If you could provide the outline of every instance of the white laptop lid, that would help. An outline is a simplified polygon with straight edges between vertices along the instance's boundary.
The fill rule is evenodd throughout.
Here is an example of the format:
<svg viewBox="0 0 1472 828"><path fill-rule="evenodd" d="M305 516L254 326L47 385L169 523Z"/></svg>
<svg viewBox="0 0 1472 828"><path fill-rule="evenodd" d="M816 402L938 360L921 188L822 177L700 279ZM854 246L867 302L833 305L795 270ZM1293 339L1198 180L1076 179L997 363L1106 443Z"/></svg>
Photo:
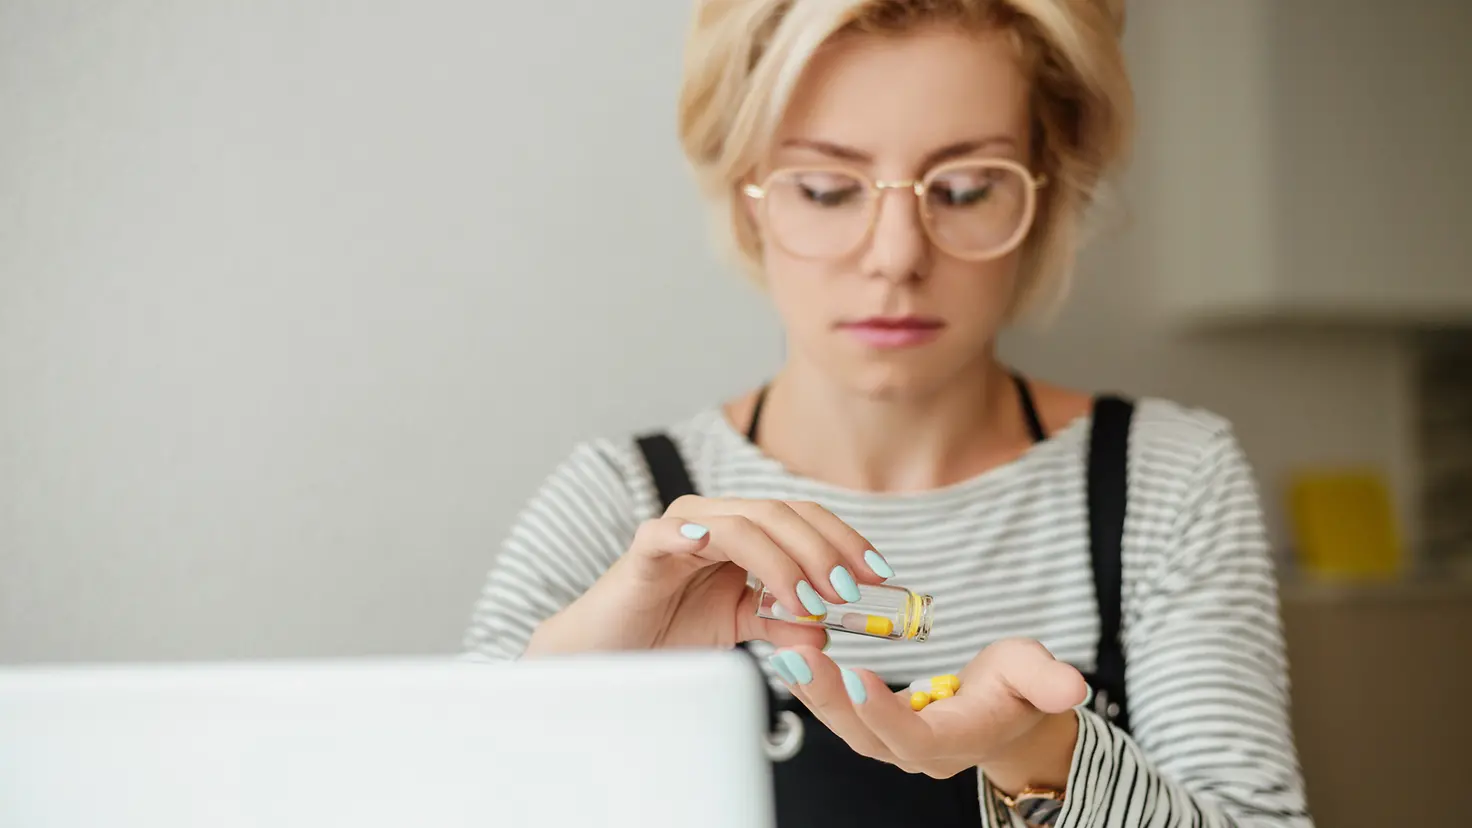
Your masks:
<svg viewBox="0 0 1472 828"><path fill-rule="evenodd" d="M461 826L770 828L774 823L769 766L761 747L766 724L763 691L754 666L736 653L645 653L548 659L508 664L459 661L372 661L0 669L0 826L7 828L114 828L233 827L457 828Z"/></svg>

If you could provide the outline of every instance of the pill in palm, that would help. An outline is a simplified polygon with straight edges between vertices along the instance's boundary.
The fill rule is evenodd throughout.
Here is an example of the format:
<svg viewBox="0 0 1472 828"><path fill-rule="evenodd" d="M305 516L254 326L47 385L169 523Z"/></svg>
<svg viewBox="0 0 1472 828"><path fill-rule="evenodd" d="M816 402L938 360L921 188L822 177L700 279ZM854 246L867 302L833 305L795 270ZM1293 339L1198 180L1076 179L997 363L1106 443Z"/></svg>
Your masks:
<svg viewBox="0 0 1472 828"><path fill-rule="evenodd" d="M959 690L960 684L959 678L951 673L927 678L918 679L910 684L909 689L913 692L924 692L931 695L938 690L944 689L952 695Z"/></svg>
<svg viewBox="0 0 1472 828"><path fill-rule="evenodd" d="M911 708L918 712L932 702L952 697L959 690L960 682L958 676L948 674L915 680L909 686Z"/></svg>

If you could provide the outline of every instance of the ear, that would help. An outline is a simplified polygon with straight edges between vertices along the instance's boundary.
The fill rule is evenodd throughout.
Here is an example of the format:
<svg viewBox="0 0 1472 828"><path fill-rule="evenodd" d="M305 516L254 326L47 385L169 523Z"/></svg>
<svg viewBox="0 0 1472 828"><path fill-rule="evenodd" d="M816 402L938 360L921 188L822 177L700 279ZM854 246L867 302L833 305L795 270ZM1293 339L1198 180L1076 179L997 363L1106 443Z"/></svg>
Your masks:
<svg viewBox="0 0 1472 828"><path fill-rule="evenodd" d="M759 212L760 208L759 200L748 196L744 191L744 187L755 182L749 174L736 180L733 185L731 195L731 219L738 244L743 250L760 251L762 246L761 240Z"/></svg>
<svg viewBox="0 0 1472 828"><path fill-rule="evenodd" d="M1124 30L1126 17L1126 0L1095 0L1104 11L1111 23L1116 37L1122 36Z"/></svg>

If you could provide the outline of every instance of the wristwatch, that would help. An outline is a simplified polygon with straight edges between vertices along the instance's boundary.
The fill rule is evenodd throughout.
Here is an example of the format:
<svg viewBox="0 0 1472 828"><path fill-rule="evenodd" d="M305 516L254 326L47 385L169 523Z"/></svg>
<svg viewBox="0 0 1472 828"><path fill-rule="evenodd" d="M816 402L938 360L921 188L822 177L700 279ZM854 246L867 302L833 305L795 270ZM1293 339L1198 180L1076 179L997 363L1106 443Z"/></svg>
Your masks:
<svg viewBox="0 0 1472 828"><path fill-rule="evenodd" d="M1062 810L1065 792L1059 789L1028 786L1014 796L1009 796L993 787L993 792L999 802L1018 814L1026 825L1036 828L1043 828L1055 824Z"/></svg>

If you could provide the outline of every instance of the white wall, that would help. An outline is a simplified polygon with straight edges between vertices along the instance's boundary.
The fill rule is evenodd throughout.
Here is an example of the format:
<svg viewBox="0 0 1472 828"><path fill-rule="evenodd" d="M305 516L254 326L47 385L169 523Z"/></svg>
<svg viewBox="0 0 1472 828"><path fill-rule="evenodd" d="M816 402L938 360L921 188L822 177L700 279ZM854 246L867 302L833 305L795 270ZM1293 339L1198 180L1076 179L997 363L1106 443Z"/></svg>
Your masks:
<svg viewBox="0 0 1472 828"><path fill-rule="evenodd" d="M1259 203L1285 191L1268 185L1281 148L1269 140L1303 83L1289 83L1273 60L1294 56L1299 44L1279 41L1272 53L1265 38L1287 36L1270 28L1290 14L1299 37L1312 36L1307 20L1339 11L1343 0L1135 0L1130 6L1126 45L1138 97L1138 143L1123 193L1104 214L1101 238L1084 256L1076 292L1066 312L1045 335L1014 337L1012 351L1025 365L1077 384L1161 395L1213 409L1231 419L1259 474L1272 531L1286 559L1289 553L1282 499L1287 474L1299 466L1364 465L1383 470L1389 478L1412 552L1419 532L1415 507L1417 472L1413 431L1413 339L1407 331L1388 326L1283 324L1191 333L1183 323L1181 294L1238 298L1231 284L1204 291L1191 283L1202 274L1176 270L1177 263L1207 260L1212 278L1237 282L1242 295L1265 292L1263 269L1274 265L1277 206ZM1367 154L1354 125L1317 124L1317 169L1353 176ZM1396 12L1371 0L1354 0L1359 15L1336 18L1339 47ZM1310 279L1332 284L1344 251L1315 244L1322 257L1298 256L1292 266L1319 269ZM1400 246L1401 273L1440 276L1441 260L1409 245ZM1320 80L1344 57L1322 47L1307 52ZM1305 209L1331 192L1310 187L1291 195L1294 206ZM1362 54L1364 60L1399 61L1406 45L1401 50ZM1295 124L1312 123L1312 112L1295 111ZM1300 138L1293 151L1306 156L1308 139ZM1329 139L1342 129L1351 131L1339 145ZM1366 6L1382 9L1367 19ZM1351 85L1367 70L1356 69Z"/></svg>
<svg viewBox="0 0 1472 828"><path fill-rule="evenodd" d="M779 333L758 298L716 264L675 144L673 102L689 2L492 4L464 0L85 3L60 0L0 2L0 434L0 661L217 657L451 650L510 514L574 439L668 420L755 381L777 363ZM1050 335L1011 338L1008 350L1024 368L1070 382L1179 397L1232 416L1266 480L1305 460L1366 460L1404 471L1403 355L1390 334L1277 334L1249 342L1191 341L1171 336L1151 301L1162 275L1149 267L1149 205L1136 200L1131 230L1089 254L1076 302ZM1131 49L1149 105L1149 5L1133 11ZM1145 165L1128 189L1148 193Z"/></svg>
<svg viewBox="0 0 1472 828"><path fill-rule="evenodd" d="M451 649L500 533L521 499L577 437L667 419L761 376L781 349L776 329L755 293L717 270L675 142L673 106L687 3L545 3L423 2L143 2L105 4L28 0L0 4L0 447L0 659L176 657Z"/></svg>

